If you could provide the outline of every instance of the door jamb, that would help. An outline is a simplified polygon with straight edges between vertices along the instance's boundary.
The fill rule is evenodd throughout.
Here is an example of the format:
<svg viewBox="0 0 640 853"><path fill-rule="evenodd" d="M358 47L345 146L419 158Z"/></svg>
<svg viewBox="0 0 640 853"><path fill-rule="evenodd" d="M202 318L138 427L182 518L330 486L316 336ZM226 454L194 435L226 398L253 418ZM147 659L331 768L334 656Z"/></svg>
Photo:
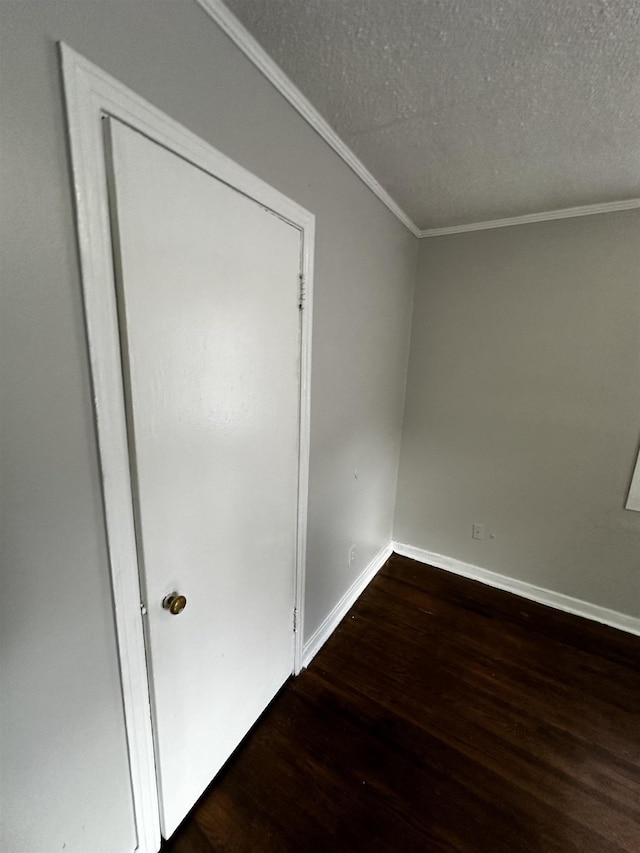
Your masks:
<svg viewBox="0 0 640 853"><path fill-rule="evenodd" d="M160 845L160 825L143 624L143 616L137 558L117 318L102 119L111 116L170 149L283 218L301 231L301 294L300 411L298 504L295 585L295 624L292 670L296 675L302 667L309 458L311 350L315 216L213 148L60 41L60 51L75 200L78 243L107 540L128 747L137 842L136 853L156 853Z"/></svg>

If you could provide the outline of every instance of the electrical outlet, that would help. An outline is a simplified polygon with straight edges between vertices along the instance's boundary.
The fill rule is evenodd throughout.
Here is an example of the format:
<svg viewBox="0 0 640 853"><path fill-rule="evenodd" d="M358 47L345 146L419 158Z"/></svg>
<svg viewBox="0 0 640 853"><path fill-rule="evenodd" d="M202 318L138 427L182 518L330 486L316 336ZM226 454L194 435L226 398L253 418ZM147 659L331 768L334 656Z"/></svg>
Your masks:
<svg viewBox="0 0 640 853"><path fill-rule="evenodd" d="M483 540L485 537L485 526L482 524L473 524L472 531L472 538L478 540Z"/></svg>
<svg viewBox="0 0 640 853"><path fill-rule="evenodd" d="M350 568L355 560L356 546L352 545L349 551L348 558L348 567Z"/></svg>

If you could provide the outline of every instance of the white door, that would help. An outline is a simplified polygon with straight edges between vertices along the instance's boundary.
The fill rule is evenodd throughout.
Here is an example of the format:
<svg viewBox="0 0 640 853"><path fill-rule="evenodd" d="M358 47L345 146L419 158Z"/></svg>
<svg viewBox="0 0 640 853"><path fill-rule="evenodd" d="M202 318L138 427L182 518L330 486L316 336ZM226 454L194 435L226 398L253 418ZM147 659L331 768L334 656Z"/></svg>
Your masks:
<svg viewBox="0 0 640 853"><path fill-rule="evenodd" d="M130 460L134 489L142 596L146 606L147 646L163 835L170 835L293 670L293 625L298 483L300 314L298 304L301 232L257 203L143 135L112 119L110 123L110 197L124 382L127 399ZM186 597L186 608L176 616L161 606L166 596L174 592Z"/></svg>

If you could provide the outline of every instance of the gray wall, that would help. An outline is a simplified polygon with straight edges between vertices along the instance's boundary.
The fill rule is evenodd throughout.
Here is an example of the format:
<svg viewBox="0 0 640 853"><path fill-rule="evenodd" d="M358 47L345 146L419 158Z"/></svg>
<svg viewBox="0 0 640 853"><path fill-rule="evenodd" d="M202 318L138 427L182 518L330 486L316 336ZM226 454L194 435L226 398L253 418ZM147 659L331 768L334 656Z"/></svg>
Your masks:
<svg viewBox="0 0 640 853"><path fill-rule="evenodd" d="M438 553L630 615L640 614L640 514L623 509L640 439L640 210L433 238L422 241L415 304L394 537L398 541ZM497 538L474 542L470 534L474 522L484 523Z"/></svg>
<svg viewBox="0 0 640 853"><path fill-rule="evenodd" d="M3 666L2 751L3 851L126 851L135 846L98 471L56 42L63 40L223 152L316 214L317 238L312 407L312 445L306 627L308 637L391 534L411 302L417 242L292 109L194 3L159 0L116 2L3 0L2 9L2 411L2 644ZM357 544L356 563L347 571L348 548Z"/></svg>

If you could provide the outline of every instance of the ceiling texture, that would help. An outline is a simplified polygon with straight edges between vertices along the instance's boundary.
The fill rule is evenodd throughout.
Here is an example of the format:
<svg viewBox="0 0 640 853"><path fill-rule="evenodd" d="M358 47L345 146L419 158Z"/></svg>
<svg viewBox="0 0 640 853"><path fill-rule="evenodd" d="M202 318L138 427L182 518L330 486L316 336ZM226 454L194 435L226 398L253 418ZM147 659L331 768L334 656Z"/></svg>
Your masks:
<svg viewBox="0 0 640 853"><path fill-rule="evenodd" d="M411 219L422 229L440 228L640 197L640 0L224 0L236 16Z"/></svg>

